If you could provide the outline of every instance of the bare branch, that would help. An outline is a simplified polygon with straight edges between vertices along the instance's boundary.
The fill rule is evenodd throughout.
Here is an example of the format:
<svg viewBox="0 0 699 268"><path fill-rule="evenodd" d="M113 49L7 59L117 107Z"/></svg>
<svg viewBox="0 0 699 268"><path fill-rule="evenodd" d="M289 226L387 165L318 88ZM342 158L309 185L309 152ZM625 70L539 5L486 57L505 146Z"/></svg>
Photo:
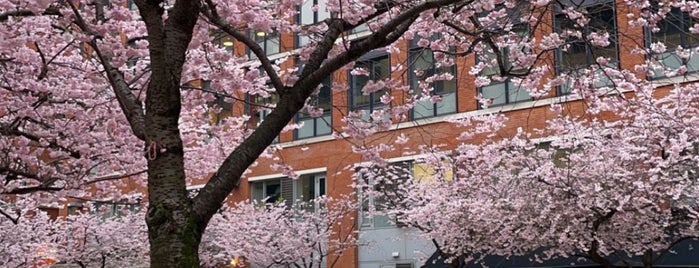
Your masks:
<svg viewBox="0 0 699 268"><path fill-rule="evenodd" d="M128 121L135 136L142 140L145 140L145 117L143 107L141 102L131 91L129 86L126 82L122 72L116 68L112 66L110 61L101 51L97 45L96 41L93 39L88 43L94 51L103 67L106 71L107 77L111 86L114 91L120 106ZM76 20L75 24L82 30L87 33L94 33L85 22L77 9L71 5L71 7L76 16ZM94 38L98 37L95 33Z"/></svg>
<svg viewBox="0 0 699 268"><path fill-rule="evenodd" d="M83 185L88 185L100 182L113 180L117 180L126 178L143 174L147 172L147 169L146 169L135 172L126 174L112 175L104 176L96 178L93 179L87 182L83 183Z"/></svg>
<svg viewBox="0 0 699 268"><path fill-rule="evenodd" d="M4 22L6 21L11 17L22 17L37 16L37 14L36 14L30 10L26 9L20 9L16 10L13 10L2 13L0 13L0 22ZM39 15L51 15L62 16L62 15L57 7L51 6Z"/></svg>

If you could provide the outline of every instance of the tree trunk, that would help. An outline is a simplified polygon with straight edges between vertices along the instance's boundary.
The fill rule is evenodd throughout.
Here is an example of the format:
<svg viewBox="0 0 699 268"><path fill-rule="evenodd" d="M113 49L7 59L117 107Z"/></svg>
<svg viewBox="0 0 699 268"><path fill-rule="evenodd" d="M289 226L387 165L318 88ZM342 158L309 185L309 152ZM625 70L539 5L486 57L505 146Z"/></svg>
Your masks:
<svg viewBox="0 0 699 268"><path fill-rule="evenodd" d="M182 153L161 154L154 160L149 161L149 187L150 203L146 219L148 226L151 254L151 267L199 267L198 250L202 235L202 226L195 213L192 213L192 206L185 189L185 181L181 163Z"/></svg>
<svg viewBox="0 0 699 268"><path fill-rule="evenodd" d="M148 192L149 206L146 218L149 234L151 267L199 267L198 250L205 224L193 210L192 200L188 196L186 189L186 176L184 168L184 154L179 125L181 105L180 82L186 53L199 13L199 0L178 0L168 10L168 18L163 20L163 0L135 0L148 32L149 52L151 59L151 75L146 92L145 127L145 156L148 162Z"/></svg>

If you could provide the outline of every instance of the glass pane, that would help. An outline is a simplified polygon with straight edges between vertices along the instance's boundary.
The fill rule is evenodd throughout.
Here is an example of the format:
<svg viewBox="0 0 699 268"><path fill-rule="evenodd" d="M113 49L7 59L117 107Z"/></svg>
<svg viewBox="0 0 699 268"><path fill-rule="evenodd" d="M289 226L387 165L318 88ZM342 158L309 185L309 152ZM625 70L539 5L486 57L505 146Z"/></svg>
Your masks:
<svg viewBox="0 0 699 268"><path fill-rule="evenodd" d="M331 124L331 116L332 115L328 114L320 118L316 118L316 136L327 135L331 134L332 130L330 125L328 124Z"/></svg>
<svg viewBox="0 0 699 268"><path fill-rule="evenodd" d="M682 22L682 14L680 10L674 7L671 12L667 14L665 19L657 23L657 25L660 30L658 32L652 33L651 40L653 43L657 42L661 42L665 44L668 49L673 49L682 44L681 39L681 35L683 31Z"/></svg>
<svg viewBox="0 0 699 268"><path fill-rule="evenodd" d="M327 1L321 0L322 1L317 1L318 3L318 11L316 12L317 16L317 20L318 22L322 21L331 17L330 11L329 13L327 10Z"/></svg>
<svg viewBox="0 0 699 268"><path fill-rule="evenodd" d="M298 35L298 47L302 47L306 45L310 42L310 38L308 36Z"/></svg>
<svg viewBox="0 0 699 268"><path fill-rule="evenodd" d="M383 215L375 215L373 219L374 223L374 225L373 226L378 228L385 227L391 227L395 225L393 224L392 224L389 216Z"/></svg>
<svg viewBox="0 0 699 268"><path fill-rule="evenodd" d="M266 203L274 203L281 200L281 184L279 180L275 180L277 181L269 181L265 182L264 193L264 198L266 198Z"/></svg>
<svg viewBox="0 0 699 268"><path fill-rule="evenodd" d="M450 80L443 80L435 82L435 93L442 94L450 93L458 91L457 90L456 71L455 72L456 67L455 66L452 66L448 67L443 67L440 69L440 73L450 73L455 77Z"/></svg>
<svg viewBox="0 0 699 268"><path fill-rule="evenodd" d="M691 72L699 70L699 54L698 56L696 52L694 52L688 61L686 65L687 65L687 70Z"/></svg>
<svg viewBox="0 0 699 268"><path fill-rule="evenodd" d="M267 55L269 55L276 54L280 52L280 45L279 41L280 41L278 36L271 36L266 42L266 48L265 50Z"/></svg>
<svg viewBox="0 0 699 268"><path fill-rule="evenodd" d="M307 202L315 198L315 181L313 176L306 175L301 177L297 182L297 190L296 194L295 199L300 201Z"/></svg>
<svg viewBox="0 0 699 268"><path fill-rule="evenodd" d="M358 26L351 30L351 33L358 33L363 32L369 30L368 26L366 24L362 24Z"/></svg>
<svg viewBox="0 0 699 268"><path fill-rule="evenodd" d="M492 84L481 88L481 91L483 98L492 100L491 106L505 104L506 102L506 93L505 95L506 87L506 83L499 83L497 84Z"/></svg>
<svg viewBox="0 0 699 268"><path fill-rule="evenodd" d="M316 103L313 104L317 107L322 108L325 110L330 110L332 107L332 79L333 78L329 77L323 81L321 88L317 97Z"/></svg>
<svg viewBox="0 0 699 268"><path fill-rule="evenodd" d="M451 113L455 113L457 109L457 102L456 93L450 93L446 94L441 94L442 100L442 101L436 104L437 108L437 115L439 115Z"/></svg>
<svg viewBox="0 0 699 268"><path fill-rule="evenodd" d="M314 6L314 1L312 0L307 0L302 4L299 16L301 25L307 25L315 23L314 16L315 18L314 13L312 10L313 4Z"/></svg>
<svg viewBox="0 0 699 268"><path fill-rule="evenodd" d="M493 51L489 50L486 50L488 51L479 54L479 61L488 64L489 64L493 66L488 66L482 69L480 73L481 75L485 76L489 76L501 74L500 73L498 64L496 60L496 55Z"/></svg>
<svg viewBox="0 0 699 268"><path fill-rule="evenodd" d="M562 51L560 64L563 68L563 71L585 67L590 64L590 62L586 55L586 44L582 41L577 41L569 44L567 51Z"/></svg>
<svg viewBox="0 0 699 268"><path fill-rule="evenodd" d="M352 76L352 104L351 102L352 109L359 108L366 106L372 107L372 105L380 104L380 96L384 95L387 91L385 88L377 91L368 95L363 94L362 89L370 79L374 81L384 79L390 77L390 63L388 57L384 56L379 58L365 61L360 61L356 63L355 68L361 68L369 72L369 76L362 75Z"/></svg>
<svg viewBox="0 0 699 268"><path fill-rule="evenodd" d="M428 49L421 49L423 50L411 51L410 58L412 66L410 75L411 81L410 81L412 89L418 94L422 92L422 90L419 86L419 82L422 81L431 76L434 75L434 63L432 51Z"/></svg>
<svg viewBox="0 0 699 268"><path fill-rule="evenodd" d="M390 74L390 65L388 57L381 57L376 61L372 63L373 67L372 78L376 80L389 78Z"/></svg>
<svg viewBox="0 0 699 268"><path fill-rule="evenodd" d="M264 198L264 193L263 195L264 187L263 182L253 182L251 185L252 190L252 194L251 195L253 200L255 200L259 202Z"/></svg>
<svg viewBox="0 0 699 268"><path fill-rule="evenodd" d="M516 87L513 82L508 82L509 92L509 102L511 103L529 100L531 99L531 95L524 89L520 87Z"/></svg>
<svg viewBox="0 0 699 268"><path fill-rule="evenodd" d="M321 177L318 179L318 183L319 187L317 193L318 195L316 196L322 196L326 195L326 188L325 184L326 179L325 177Z"/></svg>
<svg viewBox="0 0 699 268"><path fill-rule="evenodd" d="M413 108L413 118L418 119L418 118L422 118L434 116L435 112L434 111L434 105L431 101L427 100L428 101L423 101L417 102Z"/></svg>
<svg viewBox="0 0 699 268"><path fill-rule="evenodd" d="M370 95L364 95L362 91L363 88L371 78L361 75L363 76L353 76L352 97L352 107L358 107L367 106L370 102Z"/></svg>
<svg viewBox="0 0 699 268"><path fill-rule="evenodd" d="M304 138L311 137L315 134L313 133L314 127L314 118L308 118L304 119L301 119L297 122L302 123L304 124L301 128L297 129L297 138Z"/></svg>

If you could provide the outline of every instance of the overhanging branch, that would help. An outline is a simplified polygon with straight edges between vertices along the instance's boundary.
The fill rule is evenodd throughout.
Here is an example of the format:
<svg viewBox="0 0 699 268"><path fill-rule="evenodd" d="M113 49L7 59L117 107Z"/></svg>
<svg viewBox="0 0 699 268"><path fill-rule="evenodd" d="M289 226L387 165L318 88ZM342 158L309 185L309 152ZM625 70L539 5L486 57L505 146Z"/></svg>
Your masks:
<svg viewBox="0 0 699 268"><path fill-rule="evenodd" d="M13 10L0 13L0 22L3 22L7 21L10 17L24 17L37 16L37 14L30 10L26 9L20 9L16 10ZM49 7L40 14L38 15L49 15L62 16L59 9L54 6L50 6L52 7Z"/></svg>

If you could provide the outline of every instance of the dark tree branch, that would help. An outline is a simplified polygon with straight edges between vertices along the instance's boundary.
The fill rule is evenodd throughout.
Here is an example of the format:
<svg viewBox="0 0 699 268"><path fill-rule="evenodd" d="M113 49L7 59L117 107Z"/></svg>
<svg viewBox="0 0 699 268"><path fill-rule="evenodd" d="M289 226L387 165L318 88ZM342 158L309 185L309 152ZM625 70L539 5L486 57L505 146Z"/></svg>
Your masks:
<svg viewBox="0 0 699 268"><path fill-rule="evenodd" d="M35 187L17 188L12 190L8 192L4 192L3 194L27 194L37 192L55 192L60 191L64 189L63 187L59 187L39 186L33 186Z"/></svg>
<svg viewBox="0 0 699 268"><path fill-rule="evenodd" d="M14 223L14 224L18 224L21 214L17 210L17 215L16 217L12 217L12 215L8 215L10 214L4 211L5 210L0 209L0 215L4 216L5 217Z"/></svg>
<svg viewBox="0 0 699 268"><path fill-rule="evenodd" d="M105 181L117 180L131 177L146 173L148 171L146 170L142 170L135 172L126 174L112 175L104 176L92 179L90 181L83 183L83 185L87 185Z"/></svg>
<svg viewBox="0 0 699 268"><path fill-rule="evenodd" d="M588 258L597 263L605 267L605 268L616 267L616 266L612 264L609 260L599 254L598 250L599 250L600 243L594 236L596 236L595 232L596 232L602 224L608 221L613 217L617 210L612 210L608 212L600 215L600 217L594 220L592 228L593 232L593 241L588 252Z"/></svg>
<svg viewBox="0 0 699 268"><path fill-rule="evenodd" d="M126 82L122 72L112 66L110 61L101 51L97 45L96 40L100 36L93 34L93 39L88 43L95 52L103 68L105 69L108 80L114 91L120 106L128 121L135 136L141 140L145 140L145 118L142 103L136 96L132 94L129 86ZM76 16L76 20L75 24L83 31L87 33L93 33L93 32L85 22L77 9L71 4L71 8Z"/></svg>
<svg viewBox="0 0 699 268"><path fill-rule="evenodd" d="M13 10L0 13L0 22L4 22L6 21L11 17L24 17L37 16L37 14L36 14L30 10L24 9L20 9L18 10ZM45 10L40 14L38 15L49 15L62 16L59 9L55 6L51 6Z"/></svg>

